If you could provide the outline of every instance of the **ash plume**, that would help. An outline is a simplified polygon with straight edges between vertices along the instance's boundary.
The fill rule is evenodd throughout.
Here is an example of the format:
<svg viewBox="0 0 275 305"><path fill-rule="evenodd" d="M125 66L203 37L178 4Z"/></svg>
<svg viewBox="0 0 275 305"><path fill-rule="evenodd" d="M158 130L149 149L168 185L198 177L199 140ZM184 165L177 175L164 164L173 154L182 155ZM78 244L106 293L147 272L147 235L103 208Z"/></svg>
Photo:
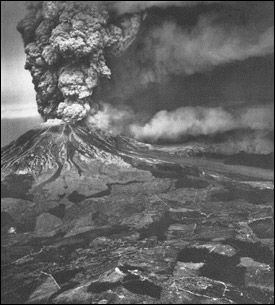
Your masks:
<svg viewBox="0 0 275 305"><path fill-rule="evenodd" d="M71 1L39 1L28 4L29 13L16 27L23 37L27 59L25 67L30 70L37 95L38 110L45 120L49 118L60 118L66 121L74 122L79 121L87 116L94 102L92 96L95 89L101 78L110 78L111 72L106 63L106 51L116 55L121 53L130 45L137 33L140 25L140 15L132 15L121 19L119 25L111 24L108 12L99 6Z"/></svg>

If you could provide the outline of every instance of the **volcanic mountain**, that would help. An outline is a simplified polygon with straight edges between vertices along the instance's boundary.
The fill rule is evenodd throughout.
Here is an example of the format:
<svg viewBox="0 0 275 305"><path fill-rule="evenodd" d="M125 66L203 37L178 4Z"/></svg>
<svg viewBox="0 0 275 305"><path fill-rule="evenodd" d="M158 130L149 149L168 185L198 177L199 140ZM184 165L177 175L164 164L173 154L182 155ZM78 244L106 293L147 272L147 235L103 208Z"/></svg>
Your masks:
<svg viewBox="0 0 275 305"><path fill-rule="evenodd" d="M53 195L52 185L58 186L58 196L65 196L71 188L68 186L73 185L74 191L78 191L77 180L89 179L93 187L83 192L90 195L96 190L101 190L103 177L104 175L103 170L122 172L130 172L132 167L130 164L142 159L139 154L147 149L146 145L122 136L114 136L95 127L96 126L89 127L80 124L76 125L72 125L61 120L50 120L34 129L29 131L2 149L1 158L2 192L2 197L25 198L33 197L37 193L41 196L40 192L44 188L50 186L51 200ZM93 179L97 181L92 183Z"/></svg>
<svg viewBox="0 0 275 305"><path fill-rule="evenodd" d="M242 170L247 176L239 173L240 169L230 165L223 167L218 163L185 155L175 156L122 136L114 136L93 126L67 123L61 120L48 120L47 122L28 132L2 149L1 170L2 303L58 303L63 304L95 302L121 303L121 298L130 303L173 303L180 299L192 303L203 303L208 299L224 302L258 302L272 303L272 254L271 248L273 234L271 212L274 197L273 184L269 179L257 178L257 174L266 175L266 171Z"/></svg>

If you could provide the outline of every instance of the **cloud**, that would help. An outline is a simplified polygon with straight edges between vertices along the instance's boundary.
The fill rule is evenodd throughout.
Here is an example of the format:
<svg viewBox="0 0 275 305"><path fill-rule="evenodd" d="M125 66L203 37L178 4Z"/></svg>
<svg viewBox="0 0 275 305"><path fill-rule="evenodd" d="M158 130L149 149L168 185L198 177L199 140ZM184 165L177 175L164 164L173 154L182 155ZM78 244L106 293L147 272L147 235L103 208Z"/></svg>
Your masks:
<svg viewBox="0 0 275 305"><path fill-rule="evenodd" d="M1 120L4 119L9 119L24 118L35 117L39 117L39 115L37 112L36 105L35 107L34 103L30 103L32 104L2 104L1 111Z"/></svg>
<svg viewBox="0 0 275 305"><path fill-rule="evenodd" d="M274 130L273 115L273 105L269 105L264 107L257 107L245 109L233 112L233 111L230 112L220 107L216 108L196 107L181 107L170 112L165 110L158 112L151 118L149 122L144 125L136 124L131 125L130 130L136 139L143 140L148 140L152 142L155 142L161 139L168 140L177 140L184 136L214 135L219 133L220 134L230 131L240 129L265 130Z"/></svg>
<svg viewBox="0 0 275 305"><path fill-rule="evenodd" d="M122 104L116 107L105 103L101 103L101 109L95 114L89 116L88 122L100 128L116 134L124 134L133 137L137 140L153 143L179 143L183 141L198 141L207 144L210 150L221 153L236 153L243 151L250 153L266 154L274 151L274 105L270 104L263 106L246 107L228 110L221 107L181 107L172 111L163 110L158 112L151 118L141 113L136 113L128 106Z"/></svg>
<svg viewBox="0 0 275 305"><path fill-rule="evenodd" d="M269 27L263 31L258 33L252 32L249 25L241 27L235 26L228 28L224 25L220 24L215 24L215 17L211 16L203 16L199 18L197 26L191 30L184 29L173 22L164 23L161 27L152 30L148 42L153 53L153 71L157 79L161 80L171 74L179 74L184 73L188 75L207 70L216 66L239 60L244 60L251 57L258 56L263 56L274 53L274 26Z"/></svg>
<svg viewBox="0 0 275 305"><path fill-rule="evenodd" d="M87 120L89 124L95 125L99 128L106 130L114 134L129 134L129 127L132 123L137 121L142 122L147 118L148 119L147 115L139 114L135 113L133 109L126 105L122 104L114 106L106 103L100 102L100 108L95 114L93 113L89 116Z"/></svg>

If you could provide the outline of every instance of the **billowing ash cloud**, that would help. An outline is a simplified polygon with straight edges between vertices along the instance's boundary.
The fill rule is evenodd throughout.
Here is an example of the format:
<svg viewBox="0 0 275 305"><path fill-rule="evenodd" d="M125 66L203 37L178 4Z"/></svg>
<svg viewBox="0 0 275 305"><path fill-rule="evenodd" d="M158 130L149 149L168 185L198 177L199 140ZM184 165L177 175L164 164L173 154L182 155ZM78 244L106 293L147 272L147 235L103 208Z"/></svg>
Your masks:
<svg viewBox="0 0 275 305"><path fill-rule="evenodd" d="M93 115L89 116L87 121L90 124L96 125L97 127L102 129L107 130L115 134L127 133L128 127L135 119L136 121L136 115L132 109L124 105L118 106L115 107L109 104L103 103L101 102L99 105L100 109Z"/></svg>
<svg viewBox="0 0 275 305"><path fill-rule="evenodd" d="M183 75L187 76L212 70L216 67L255 57L265 56L274 53L274 24L272 20L272 11L273 7L266 3L254 5L250 3L247 8L243 3L244 7L215 10L199 14L196 24L188 25L180 23L172 18L158 22L148 27L144 32L136 47L131 48L127 55L117 62L113 63L113 69L114 73L112 93L123 98L132 96L138 91L143 90L149 86L158 83L164 83L176 75ZM227 4L219 3L220 7ZM128 7L118 3L122 7Z"/></svg>
<svg viewBox="0 0 275 305"><path fill-rule="evenodd" d="M134 124L130 127L131 132L137 139L155 142L159 140L176 140L184 136L214 135L218 133L223 133L234 130L243 129L249 129L257 131L268 130L274 130L273 115L274 107L270 105L268 106L245 109L233 112L226 111L225 109L219 108L189 107L182 107L170 112L165 110L159 112L152 117L149 122L144 125Z"/></svg>
<svg viewBox="0 0 275 305"><path fill-rule="evenodd" d="M106 63L105 55L107 51L116 54L120 54L130 45L137 33L140 25L140 17L136 15L121 19L118 26L110 23L108 12L98 6L89 5L71 1L37 1L29 4L29 13L18 25L18 29L21 33L25 44L26 60L26 69L30 70L37 95L38 112L45 118L61 118L66 121L78 121L86 117L93 105L92 94L101 78L110 78L111 72Z"/></svg>
<svg viewBox="0 0 275 305"><path fill-rule="evenodd" d="M97 127L108 131L114 134L124 134L130 136L134 135L130 133L130 129L133 124L144 124L150 119L150 115L146 113L142 112L136 113L131 107L124 104L114 105L116 106L100 101L99 103L99 107L94 114L89 116L87 120L88 124L96 125Z"/></svg>

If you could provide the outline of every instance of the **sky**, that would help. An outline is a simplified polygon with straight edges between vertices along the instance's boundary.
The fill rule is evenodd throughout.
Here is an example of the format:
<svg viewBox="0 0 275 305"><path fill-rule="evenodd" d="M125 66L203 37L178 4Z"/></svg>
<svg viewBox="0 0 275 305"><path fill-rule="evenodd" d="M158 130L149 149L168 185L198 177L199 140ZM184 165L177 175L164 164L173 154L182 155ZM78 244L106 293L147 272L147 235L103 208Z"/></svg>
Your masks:
<svg viewBox="0 0 275 305"><path fill-rule="evenodd" d="M1 1L1 146L5 145L19 136L24 132L41 122L40 116L38 114L36 109L35 94L30 73L24 69L25 59L24 46L19 32L17 32L16 27L17 23L25 16L26 12L24 1Z"/></svg>
<svg viewBox="0 0 275 305"><path fill-rule="evenodd" d="M112 79L102 83L96 92L97 98L115 106L122 103L149 119L160 111L175 111L187 106L193 106L235 108L260 106L274 104L274 58L272 36L274 39L274 9L272 1L258 2L238 2L240 7L236 9L230 3L222 8L218 4L197 5L195 0L186 6L184 1L176 1L174 8L167 7L169 2L155 2L115 1L117 13L131 12L157 5L161 7L151 7L149 13L144 19L140 33L133 45L124 55L109 64L113 73ZM29 72L24 69L25 56L23 42L16 28L18 21L22 19L26 13L23 1L1 1L1 128L1 147L41 121L36 109L35 93ZM213 14L217 15L217 27L212 25Z"/></svg>
<svg viewBox="0 0 275 305"><path fill-rule="evenodd" d="M27 117L36 115L35 97L35 93L29 72L24 69L25 57L23 43L20 34L16 31L16 26L19 20L23 18L26 13L26 10L24 5L24 1L1 1L1 73L2 77L1 86L1 119L6 118Z"/></svg>

